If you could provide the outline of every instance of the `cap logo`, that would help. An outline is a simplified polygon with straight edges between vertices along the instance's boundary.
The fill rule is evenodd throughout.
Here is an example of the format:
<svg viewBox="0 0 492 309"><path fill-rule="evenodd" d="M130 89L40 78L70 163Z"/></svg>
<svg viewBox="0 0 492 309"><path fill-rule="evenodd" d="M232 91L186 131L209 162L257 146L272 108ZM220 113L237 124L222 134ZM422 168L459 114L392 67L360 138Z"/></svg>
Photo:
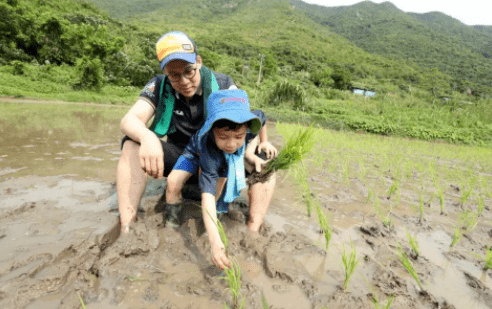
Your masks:
<svg viewBox="0 0 492 309"><path fill-rule="evenodd" d="M221 104L223 104L227 102L236 102L247 103L245 99L243 98L234 97L230 98L223 98L218 102Z"/></svg>
<svg viewBox="0 0 492 309"><path fill-rule="evenodd" d="M189 40L181 35L168 35L157 42L156 46L157 54L159 61L161 61L165 58L171 54L179 52L183 53L192 53L194 52L192 44L190 44Z"/></svg>

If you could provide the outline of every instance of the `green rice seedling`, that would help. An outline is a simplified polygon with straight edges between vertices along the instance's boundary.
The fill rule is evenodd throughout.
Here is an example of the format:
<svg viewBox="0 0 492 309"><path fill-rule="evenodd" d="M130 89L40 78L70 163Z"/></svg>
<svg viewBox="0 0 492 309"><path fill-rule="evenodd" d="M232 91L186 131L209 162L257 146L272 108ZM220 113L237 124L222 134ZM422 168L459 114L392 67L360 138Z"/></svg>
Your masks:
<svg viewBox="0 0 492 309"><path fill-rule="evenodd" d="M412 236L408 230L407 228L406 231L407 238L412 249L412 250L418 258L419 254L419 248L418 243L416 239L416 237L412 237Z"/></svg>
<svg viewBox="0 0 492 309"><path fill-rule="evenodd" d="M82 308L85 309L86 309L85 303L84 302L81 296L80 295L79 293L78 296L81 303Z"/></svg>
<svg viewBox="0 0 492 309"><path fill-rule="evenodd" d="M392 220L390 216L391 214L392 207L390 207L390 209L387 214L381 211L379 213L382 219L382 222L384 226L390 227L392 224Z"/></svg>
<svg viewBox="0 0 492 309"><path fill-rule="evenodd" d="M262 294L261 300L262 302L262 308L264 309L268 309L270 308L263 293Z"/></svg>
<svg viewBox="0 0 492 309"><path fill-rule="evenodd" d="M350 280L353 274L355 269L359 263L361 258L357 259L356 258L356 250L355 245L352 241L350 244L352 250L349 257L347 254L344 244L343 246L342 257L342 261L344 268L344 272L345 276L343 284L343 290L346 291Z"/></svg>
<svg viewBox="0 0 492 309"><path fill-rule="evenodd" d="M241 284L241 270L239 265L235 259L231 259L231 267L224 269L225 276L222 277L227 283L232 294L232 299L233 309L243 308L245 303L245 299L243 296L243 301L239 303ZM224 245L225 249L226 255L228 255L228 246L229 242L223 226L219 219L214 222L217 227L220 237ZM207 214L211 217L210 213ZM227 304L224 305L227 306Z"/></svg>
<svg viewBox="0 0 492 309"><path fill-rule="evenodd" d="M484 200L484 198L481 194L478 198L477 203L477 215L479 218L482 214L485 207Z"/></svg>
<svg viewBox="0 0 492 309"><path fill-rule="evenodd" d="M461 226L457 226L454 231L454 232L451 244L450 243L450 248L454 248L459 241L460 241L462 237Z"/></svg>
<svg viewBox="0 0 492 309"><path fill-rule="evenodd" d="M374 195L374 192L372 188L371 187L368 191L368 197L367 195L366 203L368 203Z"/></svg>
<svg viewBox="0 0 492 309"><path fill-rule="evenodd" d="M295 176L296 182L300 185L302 192L302 196L306 202L307 212L308 217L311 217L313 202L312 198L311 191L308 184L306 179L307 175L307 170L304 166L304 164L297 164L295 170Z"/></svg>
<svg viewBox="0 0 492 309"><path fill-rule="evenodd" d="M367 179L367 168L365 164L362 160L363 159L359 159L359 165L360 177L361 181L365 184Z"/></svg>
<svg viewBox="0 0 492 309"><path fill-rule="evenodd" d="M399 183L398 179L394 179L394 180L392 184L388 190L388 196L390 196L394 193L398 191L399 191Z"/></svg>
<svg viewBox="0 0 492 309"><path fill-rule="evenodd" d="M224 269L225 276L223 277L229 286L229 290L230 290L232 295L232 299L233 309L238 309L243 308L246 300L246 298L242 296L242 301L240 301L241 295L240 291L242 283L241 280L241 270L239 265L236 260L232 259L231 262L231 267Z"/></svg>
<svg viewBox="0 0 492 309"><path fill-rule="evenodd" d="M438 199L439 197L440 209L440 213L441 215L444 214L444 193L442 187L439 182L439 181L435 179L434 182L436 188Z"/></svg>
<svg viewBox="0 0 492 309"><path fill-rule="evenodd" d="M371 285L363 275L361 275L364 280L368 286L371 292L370 295L372 303L373 302L375 309L379 309L383 308L385 309L389 309L395 297L392 294L388 297L386 305L383 307L381 307L379 296L379 294L376 287Z"/></svg>
<svg viewBox="0 0 492 309"><path fill-rule="evenodd" d="M460 199L461 203L461 207L465 206L464 205L470 197L472 193L474 185L476 181L476 176L473 176L470 180L470 181L469 185L465 187L463 184L462 187Z"/></svg>
<svg viewBox="0 0 492 309"><path fill-rule="evenodd" d="M484 256L472 253L472 254L478 258L483 260L485 262L484 269L485 271L489 269L492 269L492 247L486 247L486 255Z"/></svg>
<svg viewBox="0 0 492 309"><path fill-rule="evenodd" d="M347 188L348 188L350 184L349 173L349 160L345 158L343 164L342 169L344 177L344 181Z"/></svg>
<svg viewBox="0 0 492 309"><path fill-rule="evenodd" d="M478 222L478 216L476 212L468 211L463 211L460 216L460 226L464 229L468 231L472 231L476 226Z"/></svg>
<svg viewBox="0 0 492 309"><path fill-rule="evenodd" d="M332 234L332 228L328 223L327 217L320 207L320 203L318 198L316 196L316 199L315 206L318 218L318 222L322 231L323 231L325 239L325 250L328 251L328 249L330 242Z"/></svg>
<svg viewBox="0 0 492 309"><path fill-rule="evenodd" d="M424 214L424 205L422 193L419 193L419 222L422 222Z"/></svg>
<svg viewBox="0 0 492 309"><path fill-rule="evenodd" d="M375 307L375 309L389 309L391 305L394 300L395 296L393 295L391 295L388 297L386 305L382 305L380 304L379 295L377 294L372 294L376 296L371 297L371 299Z"/></svg>
<svg viewBox="0 0 492 309"><path fill-rule="evenodd" d="M416 282L421 290L423 290L423 288L417 273L412 263L403 249L399 243L397 243L397 249L396 254L400 260L405 269L409 272Z"/></svg>

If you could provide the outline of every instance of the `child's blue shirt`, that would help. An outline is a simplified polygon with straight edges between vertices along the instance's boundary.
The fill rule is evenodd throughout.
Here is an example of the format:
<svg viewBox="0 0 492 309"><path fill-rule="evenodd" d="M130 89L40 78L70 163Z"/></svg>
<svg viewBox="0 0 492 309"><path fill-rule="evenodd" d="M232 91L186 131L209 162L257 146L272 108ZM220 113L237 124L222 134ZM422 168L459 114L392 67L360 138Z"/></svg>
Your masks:
<svg viewBox="0 0 492 309"><path fill-rule="evenodd" d="M217 147L214 138L213 133L210 131L201 137L199 135L199 131L191 137L189 142L182 155L196 167L200 167L201 171L199 177L199 183L202 193L209 193L215 196L216 192L217 182L219 177L227 177L228 171L228 167L224 152ZM263 126L266 122L266 118L262 110L256 110L251 112L259 117ZM246 146L256 135L248 131L245 141Z"/></svg>

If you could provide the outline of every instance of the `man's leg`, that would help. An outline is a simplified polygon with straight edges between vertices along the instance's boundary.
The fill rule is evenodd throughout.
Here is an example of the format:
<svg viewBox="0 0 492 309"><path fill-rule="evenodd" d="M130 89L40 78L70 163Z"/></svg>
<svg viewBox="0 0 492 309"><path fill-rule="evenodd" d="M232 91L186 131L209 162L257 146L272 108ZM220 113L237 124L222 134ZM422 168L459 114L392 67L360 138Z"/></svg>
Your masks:
<svg viewBox="0 0 492 309"><path fill-rule="evenodd" d="M277 175L273 174L268 181L264 183L257 183L253 185L249 188L249 192L250 211L248 223L248 227L250 231L254 232L258 232L262 224L273 195L276 181L276 176Z"/></svg>
<svg viewBox="0 0 492 309"><path fill-rule="evenodd" d="M122 152L118 165L117 172L117 193L121 227L123 233L128 233L131 221L135 219L137 214L137 210L144 192L145 190L147 175L140 166L139 153L140 145L131 140L127 140L123 145Z"/></svg>

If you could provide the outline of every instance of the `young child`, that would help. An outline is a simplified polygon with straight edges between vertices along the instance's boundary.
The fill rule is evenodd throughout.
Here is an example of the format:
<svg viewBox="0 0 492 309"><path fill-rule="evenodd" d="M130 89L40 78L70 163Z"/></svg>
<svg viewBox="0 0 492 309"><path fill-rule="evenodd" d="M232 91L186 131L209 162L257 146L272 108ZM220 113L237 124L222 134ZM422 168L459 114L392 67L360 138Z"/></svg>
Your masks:
<svg viewBox="0 0 492 309"><path fill-rule="evenodd" d="M202 128L193 136L168 177L168 185L166 191L166 203L165 220L172 224L177 224L178 220L177 215L181 208L181 189L188 178L199 170L199 183L202 194L202 214L211 245L214 264L222 269L231 265L227 257L216 226L217 212L228 212L228 204L240 195L240 190L246 188L245 173L245 167L250 172L254 169L259 172L265 160L256 155L256 151L265 153L267 159L277 156L277 150L267 140L265 117L262 111L251 112L248 97L244 90L218 90L211 94L206 104L207 118ZM268 182L254 184L249 188L250 206L250 214L248 222L248 229L253 232L258 232L272 197L276 178L272 177Z"/></svg>

